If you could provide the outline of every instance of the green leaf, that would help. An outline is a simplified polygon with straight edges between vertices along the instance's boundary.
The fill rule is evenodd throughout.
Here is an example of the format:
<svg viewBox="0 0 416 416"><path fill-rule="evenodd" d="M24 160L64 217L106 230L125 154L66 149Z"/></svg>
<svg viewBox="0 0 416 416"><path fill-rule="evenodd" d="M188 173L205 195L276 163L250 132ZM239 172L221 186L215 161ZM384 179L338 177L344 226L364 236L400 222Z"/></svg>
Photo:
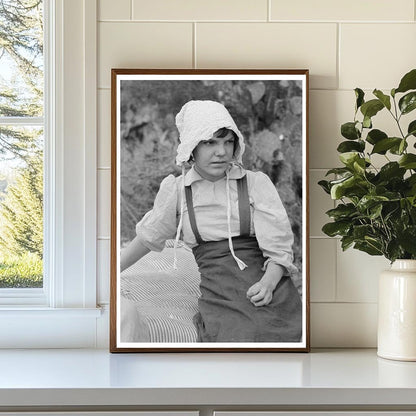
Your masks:
<svg viewBox="0 0 416 416"><path fill-rule="evenodd" d="M322 228L322 231L327 235L331 237L335 237L337 235L345 235L351 227L351 223L348 221L335 221L337 222L329 223L325 224Z"/></svg>
<svg viewBox="0 0 416 416"><path fill-rule="evenodd" d="M361 140L357 141L347 141L341 142L337 148L337 151L341 153L349 152L353 151L362 152L365 150L365 142Z"/></svg>
<svg viewBox="0 0 416 416"><path fill-rule="evenodd" d="M405 180L406 184L407 184L409 189L408 190L407 195L416 195L416 174L413 174Z"/></svg>
<svg viewBox="0 0 416 416"><path fill-rule="evenodd" d="M416 169L416 155L414 154L408 153L410 154L406 154L401 157L398 162L401 167L407 169Z"/></svg>
<svg viewBox="0 0 416 416"><path fill-rule="evenodd" d="M413 194L413 195L407 197L407 199L412 207L416 207L416 195ZM411 210L411 213L413 217L414 210ZM415 218L416 220L416 217Z"/></svg>
<svg viewBox="0 0 416 416"><path fill-rule="evenodd" d="M405 150L407 149L408 145L407 141L404 139L400 139L400 143L393 146L389 149L390 153L398 155L402 155Z"/></svg>
<svg viewBox="0 0 416 416"><path fill-rule="evenodd" d="M406 114L412 111L416 108L416 92L411 92L403 96L399 101L399 107L401 111L402 114Z"/></svg>
<svg viewBox="0 0 416 416"><path fill-rule="evenodd" d="M362 124L364 128L372 128L372 124L371 117L370 117L366 115L367 116L364 116L363 122Z"/></svg>
<svg viewBox="0 0 416 416"><path fill-rule="evenodd" d="M358 111L358 110L364 102L364 96L365 94L363 90L359 88L355 88L356 102L356 111Z"/></svg>
<svg viewBox="0 0 416 416"><path fill-rule="evenodd" d="M396 223L396 219L400 211L400 208L398 203L392 203L388 205L387 205L384 213L384 217L385 221L387 221L391 220Z"/></svg>
<svg viewBox="0 0 416 416"><path fill-rule="evenodd" d="M355 161L356 161L361 158L357 152L346 152L339 155L339 158L342 163L349 167L352 167Z"/></svg>
<svg viewBox="0 0 416 416"><path fill-rule="evenodd" d="M377 176L382 181L388 181L393 177L399 178L403 178L404 175L406 171L406 169L400 167L399 163L395 162L390 162L386 164L380 169L380 170Z"/></svg>
<svg viewBox="0 0 416 416"><path fill-rule="evenodd" d="M412 226L407 228L399 235L398 240L399 245L407 252L412 254L415 255L416 253L416 226Z"/></svg>
<svg viewBox="0 0 416 416"><path fill-rule="evenodd" d="M400 82L399 87L395 90L396 94L397 92L401 92L403 93L407 91L412 89L416 89L416 69L412 69L411 71L404 75Z"/></svg>
<svg viewBox="0 0 416 416"><path fill-rule="evenodd" d="M346 153L341 153L339 156L340 161L353 171L352 173L357 173L362 174L365 170L365 169L369 164L369 160L370 159L361 157L359 153L355 152L344 152Z"/></svg>
<svg viewBox="0 0 416 416"><path fill-rule="evenodd" d="M396 93L396 89L394 88L392 89L391 90L390 95L394 98Z"/></svg>
<svg viewBox="0 0 416 416"><path fill-rule="evenodd" d="M407 143L406 139L400 139L400 143L398 143L393 146L388 151L394 155L402 155L403 153L407 148Z"/></svg>
<svg viewBox="0 0 416 416"><path fill-rule="evenodd" d="M406 181L409 185L410 186L416 186L416 174L413 174L407 178Z"/></svg>
<svg viewBox="0 0 416 416"><path fill-rule="evenodd" d="M402 251L398 242L397 239L393 239L388 243L387 248L387 252L386 257L391 261L393 261L397 259L402 257Z"/></svg>
<svg viewBox="0 0 416 416"><path fill-rule="evenodd" d="M347 168L348 167L345 167L341 168L335 168L331 169L326 172L326 176L331 175L329 174L343 175L351 172L351 169Z"/></svg>
<svg viewBox="0 0 416 416"><path fill-rule="evenodd" d="M354 246L354 248L367 253L367 254L376 256L378 255L382 255L381 246L374 246L373 242L377 242L378 241L374 240L370 243L371 242L356 242Z"/></svg>
<svg viewBox="0 0 416 416"><path fill-rule="evenodd" d="M377 129L374 129L370 131L367 136L366 141L373 145L374 145L381 140L382 140L388 137L388 136L386 133L382 131Z"/></svg>
<svg viewBox="0 0 416 416"><path fill-rule="evenodd" d="M350 236L346 235L348 236L343 236L341 240L341 246L343 251L347 250L349 248L353 245L354 241L354 238L351 236Z"/></svg>
<svg viewBox="0 0 416 416"><path fill-rule="evenodd" d="M416 120L415 120L411 122L408 127L408 136L411 135L415 136L416 138Z"/></svg>
<svg viewBox="0 0 416 416"><path fill-rule="evenodd" d="M318 185L321 186L326 193L330 194L330 185L329 181L323 180L322 180L318 182Z"/></svg>
<svg viewBox="0 0 416 416"><path fill-rule="evenodd" d="M364 212L369 209L373 207L383 201L387 201L389 200L387 197L379 195L364 195L359 202L357 206L358 209Z"/></svg>
<svg viewBox="0 0 416 416"><path fill-rule="evenodd" d="M374 89L373 94L381 101L385 108L386 107L389 111L391 108L391 103L390 98L389 96L384 94L381 90Z"/></svg>
<svg viewBox="0 0 416 416"><path fill-rule="evenodd" d="M362 174L365 172L366 164L366 160L361 158L354 161L353 166L354 171L358 173Z"/></svg>
<svg viewBox="0 0 416 416"><path fill-rule="evenodd" d="M374 154L385 154L386 152L387 151L395 146L399 147L402 141L402 139L394 137L389 137L379 141L375 144L373 149L371 153Z"/></svg>
<svg viewBox="0 0 416 416"><path fill-rule="evenodd" d="M374 220L380 217L382 212L383 207L384 206L380 203L370 209L370 219Z"/></svg>
<svg viewBox="0 0 416 416"><path fill-rule="evenodd" d="M368 192L368 188L369 184L357 175L343 179L335 184L333 181L333 185L331 188L331 198L335 200L340 199L344 196L346 196L353 201L355 196L356 197L360 198Z"/></svg>
<svg viewBox="0 0 416 416"><path fill-rule="evenodd" d="M341 135L347 139L350 140L355 140L360 138L361 136L359 129L357 129L357 123L355 122L348 122L341 125Z"/></svg>
<svg viewBox="0 0 416 416"><path fill-rule="evenodd" d="M364 240L366 236L373 233L373 230L371 226L369 225L358 225L353 228L353 232L352 233L353 237L357 240Z"/></svg>
<svg viewBox="0 0 416 416"><path fill-rule="evenodd" d="M383 103L381 102L377 99L373 99L366 102L361 106L361 111L365 118L370 118L376 115L379 111L383 109L384 107Z"/></svg>
<svg viewBox="0 0 416 416"><path fill-rule="evenodd" d="M343 179L337 183L333 184L331 188L330 194L332 199L339 199L345 194L345 190L349 188L354 186L357 182L357 178L353 176L350 177L345 179Z"/></svg>
<svg viewBox="0 0 416 416"><path fill-rule="evenodd" d="M336 220L337 220L345 218L352 216L357 213L357 211L354 205L355 204L348 203L350 204L341 204L339 205L335 208L327 211L326 214L330 217Z"/></svg>

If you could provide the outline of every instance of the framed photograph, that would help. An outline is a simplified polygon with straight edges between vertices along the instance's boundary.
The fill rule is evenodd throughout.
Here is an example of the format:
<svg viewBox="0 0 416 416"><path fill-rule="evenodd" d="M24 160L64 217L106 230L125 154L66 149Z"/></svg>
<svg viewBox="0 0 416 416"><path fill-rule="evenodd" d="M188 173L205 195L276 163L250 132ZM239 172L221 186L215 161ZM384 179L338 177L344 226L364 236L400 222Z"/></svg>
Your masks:
<svg viewBox="0 0 416 416"><path fill-rule="evenodd" d="M179 70L113 69L111 89L112 121L112 154L110 351L115 352L184 352L252 351L259 352L310 351L309 337L308 145L308 70Z"/></svg>

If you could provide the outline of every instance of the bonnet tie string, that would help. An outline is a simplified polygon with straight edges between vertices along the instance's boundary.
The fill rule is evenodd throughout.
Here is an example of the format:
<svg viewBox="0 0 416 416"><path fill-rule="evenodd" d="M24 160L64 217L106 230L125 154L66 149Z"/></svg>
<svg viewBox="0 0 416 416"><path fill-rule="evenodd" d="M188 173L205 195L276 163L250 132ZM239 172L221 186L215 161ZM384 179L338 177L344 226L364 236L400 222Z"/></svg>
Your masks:
<svg viewBox="0 0 416 416"><path fill-rule="evenodd" d="M227 169L226 174L226 186L227 208L227 216L228 238L228 242L230 251L237 264L241 271L248 267L243 261L236 256L234 250L231 235L231 219L230 221L231 213L230 191L229 188L229 174Z"/></svg>
<svg viewBox="0 0 416 416"><path fill-rule="evenodd" d="M183 163L182 166L182 179L180 195L181 200L180 211L180 217L174 244L174 252L173 269L177 271L177 248L182 228L183 220L184 207L185 195L185 167Z"/></svg>

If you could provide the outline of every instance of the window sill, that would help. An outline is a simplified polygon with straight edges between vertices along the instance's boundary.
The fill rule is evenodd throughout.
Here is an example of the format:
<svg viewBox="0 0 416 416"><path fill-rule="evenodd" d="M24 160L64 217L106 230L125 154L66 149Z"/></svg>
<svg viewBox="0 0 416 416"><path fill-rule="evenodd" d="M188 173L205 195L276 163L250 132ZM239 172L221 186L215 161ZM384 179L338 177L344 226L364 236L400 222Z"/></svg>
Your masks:
<svg viewBox="0 0 416 416"><path fill-rule="evenodd" d="M18 307L2 306L0 310L0 348L95 348L97 345L97 323L103 314L103 310L99 308L60 308L28 307L22 306Z"/></svg>
<svg viewBox="0 0 416 416"><path fill-rule="evenodd" d="M0 317L3 318L6 316L11 316L34 317L32 318L41 317L50 317L55 316L70 317L86 317L84 318L92 317L96 318L100 317L102 312L101 308L52 308L32 306L28 305L28 306L23 305L18 307L8 306L0 306Z"/></svg>

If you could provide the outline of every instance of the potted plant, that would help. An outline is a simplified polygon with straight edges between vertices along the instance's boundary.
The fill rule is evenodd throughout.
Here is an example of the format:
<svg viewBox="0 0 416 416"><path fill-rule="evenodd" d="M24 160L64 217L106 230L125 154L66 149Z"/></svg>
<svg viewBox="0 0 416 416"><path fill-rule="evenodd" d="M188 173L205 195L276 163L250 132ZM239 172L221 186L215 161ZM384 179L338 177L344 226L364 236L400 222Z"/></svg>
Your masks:
<svg viewBox="0 0 416 416"><path fill-rule="evenodd" d="M323 232L331 237L339 236L343 251L351 247L373 255L381 255L391 261L391 269L382 273L380 277L379 292L378 354L382 357L403 360L416 360L416 155L415 151L416 119L409 121L409 114L416 109L416 68L403 76L397 88L393 88L388 95L376 88L373 92L373 97L366 101L363 89L356 88L355 114L353 120L341 125L341 134L345 140L340 143L337 149L342 166L328 171L327 175L335 175L334 180L323 180L318 183L337 203L336 208L329 210L326 214L333 220L322 227ZM385 132L373 126L373 117L381 111L388 112L395 122L395 132ZM375 163L375 158L385 158L385 164Z"/></svg>

